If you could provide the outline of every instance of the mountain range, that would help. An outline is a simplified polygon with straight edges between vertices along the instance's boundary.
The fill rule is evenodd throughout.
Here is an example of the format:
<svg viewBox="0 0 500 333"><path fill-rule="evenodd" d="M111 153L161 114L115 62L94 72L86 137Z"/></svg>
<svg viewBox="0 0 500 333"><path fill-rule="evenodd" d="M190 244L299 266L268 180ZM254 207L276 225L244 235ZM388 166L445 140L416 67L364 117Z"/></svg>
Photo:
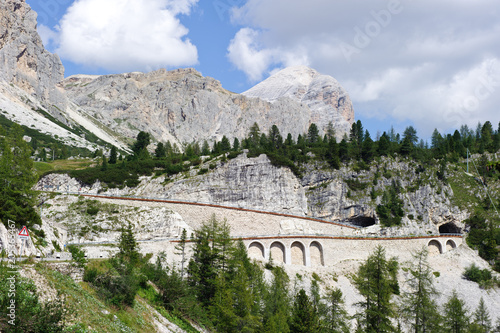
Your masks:
<svg viewBox="0 0 500 333"><path fill-rule="evenodd" d="M77 75L64 78L64 68L58 56L46 50L36 30L36 13L23 1L9 0L0 2L0 107L3 116L13 121L52 136L69 145L95 149L104 142L125 150L140 131L150 132L154 142L175 142L181 149L187 143L220 140L224 135L230 139L245 137L253 124L257 123L264 133L276 124L283 135L290 133L295 137L306 132L312 123L316 123L322 135L329 129L334 129L338 139L348 132L354 120L354 111L349 95L334 78L303 66L286 68L242 94L238 94L224 89L219 81L203 75L191 68L168 71L163 69L147 73L138 72L101 76ZM97 136L103 142L89 141L91 135Z"/></svg>

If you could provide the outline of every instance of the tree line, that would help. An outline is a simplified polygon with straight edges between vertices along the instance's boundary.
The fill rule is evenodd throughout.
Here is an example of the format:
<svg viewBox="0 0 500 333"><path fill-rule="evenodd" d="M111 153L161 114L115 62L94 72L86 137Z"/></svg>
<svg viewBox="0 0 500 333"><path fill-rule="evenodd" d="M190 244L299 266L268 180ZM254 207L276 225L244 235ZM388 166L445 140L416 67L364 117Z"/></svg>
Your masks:
<svg viewBox="0 0 500 333"><path fill-rule="evenodd" d="M98 289L107 300L117 306L133 306L135 293L142 288L152 288L147 281L151 282L159 291L152 301L189 322L194 322L210 331L231 332L428 332L500 332L500 320L493 321L482 297L476 310L472 311L454 290L444 305L439 306L436 301L438 294L434 286L435 275L428 263L428 254L425 248L414 254L411 263L401 263L395 258L388 258L383 247L377 247L359 267L350 279L362 298L354 305L357 310L353 316L348 314L342 290L336 287L323 288L321 278L314 272L310 281L298 274L292 279L280 265L274 264L272 258L265 264L249 259L245 245L241 240L232 240L228 223L213 216L189 237L184 230L175 250L177 264L167 264L166 253L160 253L154 264L141 259L130 225L122 231L118 255L107 264L88 265L85 272L85 280ZM404 272L407 289L401 291L398 278Z"/></svg>

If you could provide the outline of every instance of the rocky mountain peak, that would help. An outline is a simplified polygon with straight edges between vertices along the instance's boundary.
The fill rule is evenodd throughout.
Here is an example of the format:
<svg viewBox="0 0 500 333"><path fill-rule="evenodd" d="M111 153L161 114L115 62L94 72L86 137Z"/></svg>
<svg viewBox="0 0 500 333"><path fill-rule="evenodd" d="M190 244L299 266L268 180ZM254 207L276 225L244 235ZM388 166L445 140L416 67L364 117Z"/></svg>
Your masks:
<svg viewBox="0 0 500 333"><path fill-rule="evenodd" d="M63 93L55 85L64 78L64 68L58 56L45 50L41 39L36 30L37 22L37 14L22 0L0 1L0 64L0 81L15 85L49 108L55 105L63 111L66 100Z"/></svg>
<svg viewBox="0 0 500 333"><path fill-rule="evenodd" d="M271 102L283 97L290 97L298 100L298 101L302 100L303 96L315 78L321 75L317 71L306 66L294 66L283 69L245 92L243 94L249 97L257 97Z"/></svg>
<svg viewBox="0 0 500 333"><path fill-rule="evenodd" d="M348 94L335 78L320 73L306 66L295 66L286 68L271 76L257 85L243 93L244 96L259 98L273 103L284 98L289 98L295 101L306 105L311 111L311 122L316 123L325 133L331 122L337 133L338 138L348 131L354 120L354 111L352 103Z"/></svg>

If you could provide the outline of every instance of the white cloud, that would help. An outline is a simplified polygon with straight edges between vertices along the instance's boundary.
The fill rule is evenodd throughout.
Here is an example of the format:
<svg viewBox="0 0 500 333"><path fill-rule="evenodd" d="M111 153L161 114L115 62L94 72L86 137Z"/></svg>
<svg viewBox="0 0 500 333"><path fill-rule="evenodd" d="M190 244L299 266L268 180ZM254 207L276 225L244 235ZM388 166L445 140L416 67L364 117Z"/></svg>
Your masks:
<svg viewBox="0 0 500 333"><path fill-rule="evenodd" d="M52 43L57 42L58 38L58 34L54 31L52 30L48 27L42 24L38 24L37 31L40 36L45 47L48 48Z"/></svg>
<svg viewBox="0 0 500 333"><path fill-rule="evenodd" d="M197 63L197 48L186 37L188 29L182 25L176 16L182 14L189 14L192 7L196 4L198 0L77 0L67 10L58 27L59 37L56 52L64 59L91 67L96 67L118 72L133 71L148 71L164 67L173 67L193 65Z"/></svg>
<svg viewBox="0 0 500 333"><path fill-rule="evenodd" d="M245 73L251 82L255 82L261 80L264 74L275 72L281 66L285 67L299 65L309 65L307 54L302 45L292 50L288 50L280 48L263 48L259 41L260 34L258 31L248 28L243 28L237 32L234 38L232 39L228 48L228 58L237 68ZM275 66L275 68L270 70L270 66Z"/></svg>
<svg viewBox="0 0 500 333"><path fill-rule="evenodd" d="M237 68L245 73L251 81L255 81L260 80L269 67L273 62L273 50L270 49L260 50L258 45L256 44L256 40L258 37L258 32L249 28L244 28L237 32L233 40L231 40L228 50L228 55L229 59Z"/></svg>
<svg viewBox="0 0 500 333"><path fill-rule="evenodd" d="M375 0L368 2L360 0L327 1L323 0L247 0L244 5L233 9L232 22L243 26L228 49L228 58L253 81L272 73L275 69L287 66L287 58L298 59L323 73L334 76L350 93L356 112L364 118L388 118L405 122L409 121L420 127L422 134L430 134L435 127L447 130L465 123L472 125L489 120L497 124L500 116L496 105L500 105L500 85L489 84L494 93L479 95L487 97L478 99L476 91L481 85L480 80L498 80L500 57L500 16L497 0L480 0L472 2L465 0L420 1L402 0ZM236 55L233 45L236 40L249 47L238 50L249 58L245 61ZM244 41L239 34L249 28L255 32ZM264 61L259 61L258 67L251 59L254 54L266 56ZM463 107L464 102L470 104L465 111L457 112L457 108ZM485 75L488 67L491 76Z"/></svg>

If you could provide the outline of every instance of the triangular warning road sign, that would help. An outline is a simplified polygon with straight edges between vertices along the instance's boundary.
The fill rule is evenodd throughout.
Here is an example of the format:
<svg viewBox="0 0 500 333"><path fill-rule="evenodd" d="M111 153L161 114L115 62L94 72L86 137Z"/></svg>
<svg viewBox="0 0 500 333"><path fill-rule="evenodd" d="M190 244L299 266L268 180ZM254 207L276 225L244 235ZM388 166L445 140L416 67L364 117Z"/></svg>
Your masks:
<svg viewBox="0 0 500 333"><path fill-rule="evenodd" d="M22 230L19 232L18 236L21 238L29 238L29 234L26 226L24 226Z"/></svg>

